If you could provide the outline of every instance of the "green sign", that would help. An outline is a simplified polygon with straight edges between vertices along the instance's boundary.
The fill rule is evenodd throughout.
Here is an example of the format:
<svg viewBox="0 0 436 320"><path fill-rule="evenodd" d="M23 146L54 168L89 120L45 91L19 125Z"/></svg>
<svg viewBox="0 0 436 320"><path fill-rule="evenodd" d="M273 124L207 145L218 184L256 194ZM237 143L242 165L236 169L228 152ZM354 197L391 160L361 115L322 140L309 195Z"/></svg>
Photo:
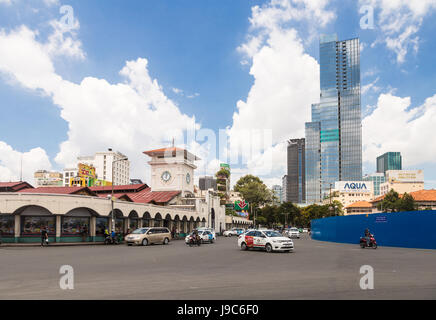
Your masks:
<svg viewBox="0 0 436 320"><path fill-rule="evenodd" d="M234 205L235 211L244 211L248 210L249 206L249 204L243 200L242 201L238 200L236 201L235 202L235 207Z"/></svg>
<svg viewBox="0 0 436 320"><path fill-rule="evenodd" d="M224 163L220 164L221 169L222 168L226 168L230 170L230 168L229 164L225 164Z"/></svg>

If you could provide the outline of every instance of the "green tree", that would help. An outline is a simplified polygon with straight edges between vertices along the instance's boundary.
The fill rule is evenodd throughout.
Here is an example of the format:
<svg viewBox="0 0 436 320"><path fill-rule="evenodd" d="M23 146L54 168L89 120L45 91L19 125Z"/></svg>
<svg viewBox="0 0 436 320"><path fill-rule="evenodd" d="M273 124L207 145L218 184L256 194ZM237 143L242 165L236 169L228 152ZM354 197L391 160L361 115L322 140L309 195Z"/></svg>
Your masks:
<svg viewBox="0 0 436 320"><path fill-rule="evenodd" d="M302 221L302 213L300 208L295 205L291 202L285 202L280 205L279 209L284 218L284 225L287 221L288 225L294 226L301 225Z"/></svg>
<svg viewBox="0 0 436 320"><path fill-rule="evenodd" d="M398 210L399 211L412 211L417 210L417 205L412 195L408 194L409 193L404 193L400 200L400 204Z"/></svg>
<svg viewBox="0 0 436 320"><path fill-rule="evenodd" d="M247 175L240 178L236 183L234 187L234 191L241 193L242 197L251 205L253 209L257 208L264 205L272 202L272 193L263 182L260 178L252 175Z"/></svg>
<svg viewBox="0 0 436 320"><path fill-rule="evenodd" d="M222 168L216 173L216 176L217 178L224 177L228 179L230 176L230 171L228 169Z"/></svg>
<svg viewBox="0 0 436 320"><path fill-rule="evenodd" d="M381 202L377 207L384 212L397 212L400 210L401 204L401 200L398 193L395 190L391 189L385 196Z"/></svg>

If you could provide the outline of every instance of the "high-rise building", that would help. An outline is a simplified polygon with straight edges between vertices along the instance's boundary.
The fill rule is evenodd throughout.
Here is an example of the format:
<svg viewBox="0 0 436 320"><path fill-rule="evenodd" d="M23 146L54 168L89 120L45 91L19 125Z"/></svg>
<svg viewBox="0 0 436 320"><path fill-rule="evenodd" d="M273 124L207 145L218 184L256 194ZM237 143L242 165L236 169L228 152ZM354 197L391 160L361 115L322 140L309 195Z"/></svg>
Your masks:
<svg viewBox="0 0 436 320"><path fill-rule="evenodd" d="M217 180L211 176L205 176L199 178L199 186L200 190L207 190L212 189L215 191L217 191Z"/></svg>
<svg viewBox="0 0 436 320"><path fill-rule="evenodd" d="M282 186L278 185L273 185L272 187L272 191L275 197L274 201L273 199L273 204L279 205L280 204L284 201L282 201L283 199Z"/></svg>
<svg viewBox="0 0 436 320"><path fill-rule="evenodd" d="M320 102L312 105L312 121L306 124L306 199L308 203L321 202L328 193L331 185L338 181L360 181L362 177L362 141L360 87L360 46L358 38L338 42L336 35L321 35L320 40Z"/></svg>
<svg viewBox="0 0 436 320"><path fill-rule="evenodd" d="M375 173L373 174L367 175L363 177L363 181L371 181L373 182L374 190L374 196L378 196L381 195L380 188L381 184L385 183L386 179L384 173Z"/></svg>
<svg viewBox="0 0 436 320"><path fill-rule="evenodd" d="M287 174L282 183L287 185L284 188L285 192L283 195L283 200L286 202L301 203L305 202L306 198L306 184L305 151L305 138L300 139L292 139L288 141L287 154Z"/></svg>
<svg viewBox="0 0 436 320"><path fill-rule="evenodd" d="M400 152L388 152L378 157L377 158L377 173L381 173L385 174L387 170L402 170L402 157Z"/></svg>

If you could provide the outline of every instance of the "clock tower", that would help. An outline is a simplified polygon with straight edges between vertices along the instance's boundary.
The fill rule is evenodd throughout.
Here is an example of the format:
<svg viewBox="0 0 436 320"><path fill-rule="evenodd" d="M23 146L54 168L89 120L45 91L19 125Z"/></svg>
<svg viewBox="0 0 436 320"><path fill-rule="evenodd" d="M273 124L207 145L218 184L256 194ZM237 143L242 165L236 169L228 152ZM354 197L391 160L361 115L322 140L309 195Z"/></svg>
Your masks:
<svg viewBox="0 0 436 320"><path fill-rule="evenodd" d="M197 168L194 163L195 161L200 159L186 150L175 147L168 148L165 148L147 151L143 152L152 159L148 162L151 167L151 187L152 191L181 191L184 198L187 194L193 194L194 192L193 180L194 176L194 170Z"/></svg>

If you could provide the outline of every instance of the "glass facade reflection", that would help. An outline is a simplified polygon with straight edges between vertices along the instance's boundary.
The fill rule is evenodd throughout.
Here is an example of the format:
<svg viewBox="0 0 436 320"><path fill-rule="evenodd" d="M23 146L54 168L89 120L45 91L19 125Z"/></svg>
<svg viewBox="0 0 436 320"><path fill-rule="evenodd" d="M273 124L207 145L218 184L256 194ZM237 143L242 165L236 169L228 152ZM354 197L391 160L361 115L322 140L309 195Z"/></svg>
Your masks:
<svg viewBox="0 0 436 320"><path fill-rule="evenodd" d="M320 39L320 103L312 105L312 122L306 123L306 198L308 203L320 202L329 193L330 185L338 181L358 181L362 179L362 158L360 88L360 57L359 38L342 41L337 41L336 35L323 35Z"/></svg>

